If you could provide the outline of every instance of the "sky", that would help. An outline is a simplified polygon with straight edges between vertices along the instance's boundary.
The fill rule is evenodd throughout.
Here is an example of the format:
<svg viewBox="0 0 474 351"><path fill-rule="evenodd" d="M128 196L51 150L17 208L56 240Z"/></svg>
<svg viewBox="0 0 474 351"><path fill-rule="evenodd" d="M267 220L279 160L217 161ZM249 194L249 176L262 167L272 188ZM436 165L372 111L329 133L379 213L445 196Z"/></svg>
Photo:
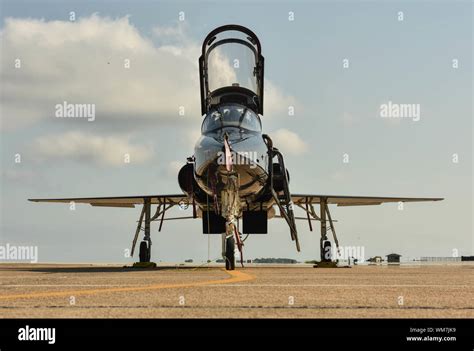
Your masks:
<svg viewBox="0 0 474 351"><path fill-rule="evenodd" d="M366 257L397 252L406 260L424 256L474 255L473 233L472 16L472 2L422 1L277 2L127 1L0 1L1 181L0 244L37 246L41 262L134 262L127 254L141 209L99 208L81 204L71 211L67 205L30 203L27 198L109 196L180 193L176 173L192 153L202 123L197 63L203 38L215 27L231 23L245 25L259 36L265 61L265 102L262 127L284 154L292 193L375 196L444 197L442 202L405 204L402 211L395 205L331 208L341 246L364 246ZM190 258L199 261L220 258L220 237L202 234L200 220L166 221L160 233L156 223L152 224L153 260L175 263ZM302 249L298 254L285 223L277 219L269 221L269 234L250 236L245 245L244 258L287 257L301 261L319 258L319 231L310 232L306 222L297 222ZM64 102L96 104L96 119L55 117L55 106ZM420 118L383 118L379 109L389 101L395 104L414 104L420 107ZM123 154L130 155L130 163L123 163ZM172 215L185 214L177 208Z"/></svg>

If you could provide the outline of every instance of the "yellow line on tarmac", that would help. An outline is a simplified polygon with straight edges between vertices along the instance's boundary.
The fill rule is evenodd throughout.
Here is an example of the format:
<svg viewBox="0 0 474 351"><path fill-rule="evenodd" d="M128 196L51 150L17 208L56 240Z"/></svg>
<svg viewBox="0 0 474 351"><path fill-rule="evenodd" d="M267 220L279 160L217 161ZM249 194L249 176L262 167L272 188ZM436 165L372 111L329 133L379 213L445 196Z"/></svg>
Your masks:
<svg viewBox="0 0 474 351"><path fill-rule="evenodd" d="M157 284L145 286L129 287L106 288L102 289L74 290L49 292L43 292L8 295L0 295L0 300L29 298L54 297L82 295L91 295L103 293L125 292L136 291L155 290L171 288L180 288L204 286L210 285L223 284L236 283L255 279L255 276L239 271L226 271L231 277L227 279L215 280L196 282L172 284Z"/></svg>

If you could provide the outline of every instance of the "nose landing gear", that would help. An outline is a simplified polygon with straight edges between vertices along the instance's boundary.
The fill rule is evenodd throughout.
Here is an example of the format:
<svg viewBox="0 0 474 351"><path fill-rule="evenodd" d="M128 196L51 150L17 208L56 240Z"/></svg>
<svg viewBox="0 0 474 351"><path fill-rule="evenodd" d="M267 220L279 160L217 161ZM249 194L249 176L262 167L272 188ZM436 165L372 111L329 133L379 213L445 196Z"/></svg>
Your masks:
<svg viewBox="0 0 474 351"><path fill-rule="evenodd" d="M225 228L225 233L222 234L222 255L226 263L226 270L235 270L235 245L237 242L237 246L240 253L242 267L243 265L242 242L240 238L240 234L236 226L237 218L241 216L240 200L238 191L240 179L238 174L231 171L229 171L221 178L225 179L225 188L221 192L221 212L226 221Z"/></svg>

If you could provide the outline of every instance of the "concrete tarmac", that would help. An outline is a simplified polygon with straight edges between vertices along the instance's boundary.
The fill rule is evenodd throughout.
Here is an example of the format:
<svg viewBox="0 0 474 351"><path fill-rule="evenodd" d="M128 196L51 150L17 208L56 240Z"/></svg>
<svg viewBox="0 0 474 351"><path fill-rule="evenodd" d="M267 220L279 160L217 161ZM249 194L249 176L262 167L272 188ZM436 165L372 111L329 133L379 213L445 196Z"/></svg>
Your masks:
<svg viewBox="0 0 474 351"><path fill-rule="evenodd" d="M251 265L228 272L218 266L206 267L159 267L155 269L140 269L124 268L118 265L66 264L0 264L0 318L244 318L474 318L474 263L461 264L380 266L355 266L351 268L313 268L308 265Z"/></svg>

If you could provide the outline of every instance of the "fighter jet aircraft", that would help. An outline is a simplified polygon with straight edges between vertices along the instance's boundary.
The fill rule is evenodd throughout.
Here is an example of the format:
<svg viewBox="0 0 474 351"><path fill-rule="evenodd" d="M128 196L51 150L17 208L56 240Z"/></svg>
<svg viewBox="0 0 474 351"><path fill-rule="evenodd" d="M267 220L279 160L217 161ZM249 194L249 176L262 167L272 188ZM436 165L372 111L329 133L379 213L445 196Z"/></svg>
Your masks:
<svg viewBox="0 0 474 351"><path fill-rule="evenodd" d="M308 194L291 194L289 186L290 181L289 172L285 166L283 155L273 143L270 136L262 133L261 119L264 103L264 59L259 39L251 30L239 25L226 25L209 32L202 45L202 55L199 59L201 106L203 118L200 137L195 146L194 155L188 157L178 175L178 182L183 194L161 195L140 195L132 196L40 199L28 199L35 202L85 203L95 206L118 207L133 207L143 205L132 245L132 257L139 234L143 229L144 237L139 246L139 262L151 262L151 248L150 223L159 220L159 232L165 220L190 218L201 219L203 234L222 234L222 254L227 270L235 270L235 246L240 251L242 263L243 234L256 234L267 233L268 219L281 217L287 222L292 242L296 243L296 249L300 251L297 231L296 220L301 219L307 221L312 232L312 221L319 221L321 230L320 246L322 263L331 261L331 242L328 238L328 229L332 232L336 246L338 242L328 205L334 204L340 206L376 205L388 202L438 201L443 198L418 198L351 196ZM192 209L192 216L172 218L165 218L166 213L174 206ZM306 217L295 217L296 206L305 212ZM314 205L319 205L320 211L317 215ZM156 209L152 216L153 205Z"/></svg>

